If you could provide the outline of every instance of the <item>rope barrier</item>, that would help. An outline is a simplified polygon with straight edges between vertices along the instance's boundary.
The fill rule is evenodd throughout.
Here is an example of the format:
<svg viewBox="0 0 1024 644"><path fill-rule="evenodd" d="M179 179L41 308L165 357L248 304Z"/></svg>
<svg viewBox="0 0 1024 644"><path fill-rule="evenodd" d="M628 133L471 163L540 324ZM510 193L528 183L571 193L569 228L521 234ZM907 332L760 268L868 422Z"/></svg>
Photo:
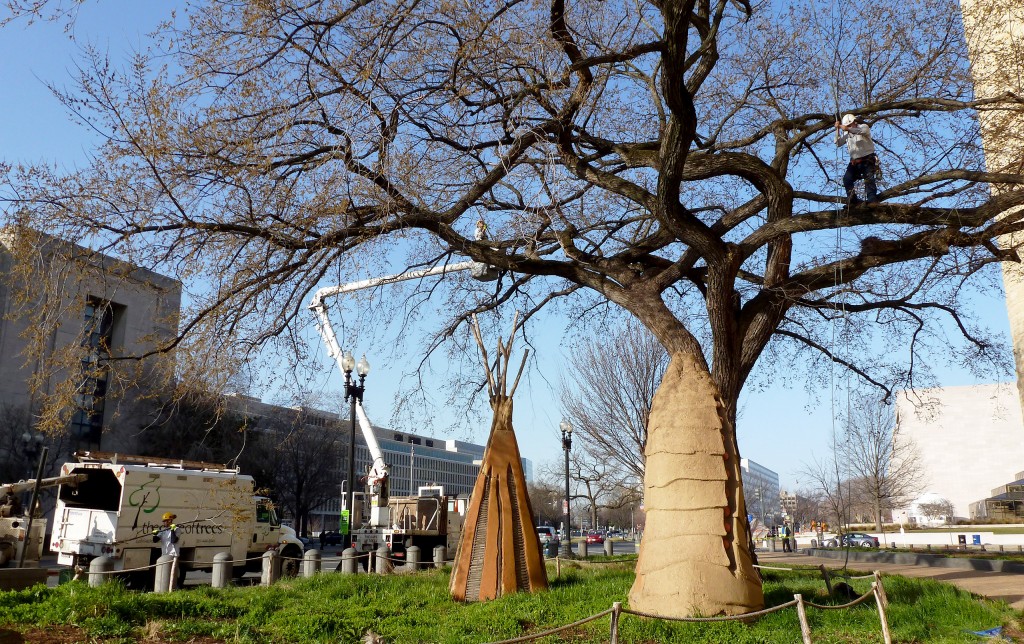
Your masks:
<svg viewBox="0 0 1024 644"><path fill-rule="evenodd" d="M660 619L668 621L691 622L720 622L746 620L775 612L796 606L798 602L795 599L788 602L772 607L744 614L732 616L708 617L670 617L636 611L628 609L622 609L622 613L635 615L643 617Z"/></svg>
<svg viewBox="0 0 1024 644"><path fill-rule="evenodd" d="M621 615L627 614L645 618L686 623L707 623L737 621L748 621L762 616L796 607L803 641L810 642L810 631L805 612L807 607L823 610L840 610L852 608L866 602L871 598L875 599L882 628L884 642L891 643L891 636L886 615L888 601L879 570L869 575L847 576L850 580L873 578L870 590L847 603L836 605L819 604L807 601L799 594L794 595L794 599L778 605L739 615L706 617L671 617L622 608L620 602L615 602L611 608L573 622L538 633L494 642L489 644L512 644L532 641L560 633L607 616L611 615L612 642L618 642L618 620ZM113 575L146 570L155 568L158 563L135 568L112 571L88 571L89 575ZM755 568L795 572L814 572L810 570L756 565ZM263 555L238 560L227 560L214 562L218 564L231 564L265 559ZM366 552L353 555L342 555L341 559L356 559L368 557L376 553ZM626 560L591 562L572 560L581 563L620 563L631 560ZM79 566L75 568L77 580L85 569ZM419 563L426 568L435 562L427 561ZM454 563L454 560L445 560L441 563ZM556 557L554 563L559 564L560 558ZM177 557L171 566L177 565ZM385 557L393 562L397 559ZM826 584L830 587L826 576Z"/></svg>
<svg viewBox="0 0 1024 644"><path fill-rule="evenodd" d="M569 624L564 625L547 631L526 636L489 643L490 644L510 644L535 640L555 634L581 625L603 617L612 613L615 608L612 608Z"/></svg>

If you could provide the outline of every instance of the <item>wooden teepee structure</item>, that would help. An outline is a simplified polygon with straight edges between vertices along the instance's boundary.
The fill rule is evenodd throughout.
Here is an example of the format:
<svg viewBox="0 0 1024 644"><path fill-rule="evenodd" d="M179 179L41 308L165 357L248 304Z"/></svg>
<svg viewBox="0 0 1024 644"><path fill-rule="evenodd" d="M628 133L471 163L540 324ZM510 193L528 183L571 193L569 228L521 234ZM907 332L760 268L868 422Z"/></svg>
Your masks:
<svg viewBox="0 0 1024 644"><path fill-rule="evenodd" d="M510 389L507 381L512 344L518 326L516 321L506 344L499 337L497 355L492 367L477 322L474 316L473 329L487 375L488 392L494 416L482 463L471 498L451 578L450 591L453 598L460 601L486 601L511 593L546 589L548 585L543 555L533 524L533 514L512 421L512 397L518 384L528 352L524 356Z"/></svg>

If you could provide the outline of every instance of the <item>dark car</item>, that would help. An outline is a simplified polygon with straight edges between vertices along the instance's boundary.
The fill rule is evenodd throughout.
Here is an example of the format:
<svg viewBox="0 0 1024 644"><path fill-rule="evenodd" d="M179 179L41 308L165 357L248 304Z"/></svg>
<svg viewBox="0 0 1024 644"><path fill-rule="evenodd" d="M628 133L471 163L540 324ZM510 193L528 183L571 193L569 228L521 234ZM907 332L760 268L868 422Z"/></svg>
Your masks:
<svg viewBox="0 0 1024 644"><path fill-rule="evenodd" d="M334 531L327 531L322 533L319 535L320 547L322 548L328 546L335 546L342 545L343 541L343 536L341 533Z"/></svg>
<svg viewBox="0 0 1024 644"><path fill-rule="evenodd" d="M852 547L879 548L880 544L878 538L865 533L851 532L832 538L826 542L826 546L831 547L844 547L848 545Z"/></svg>

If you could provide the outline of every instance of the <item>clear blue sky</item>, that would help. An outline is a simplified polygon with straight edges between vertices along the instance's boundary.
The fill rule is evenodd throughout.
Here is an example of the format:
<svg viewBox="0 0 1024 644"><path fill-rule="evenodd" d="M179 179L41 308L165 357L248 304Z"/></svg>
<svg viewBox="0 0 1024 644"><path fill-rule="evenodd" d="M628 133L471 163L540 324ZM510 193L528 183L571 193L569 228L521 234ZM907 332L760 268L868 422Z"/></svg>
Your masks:
<svg viewBox="0 0 1024 644"><path fill-rule="evenodd" d="M47 161L70 167L81 162L95 138L73 122L46 89L43 81L66 84L73 69L75 48L61 26L41 23L26 29L23 23L15 23L0 32L0 86L4 95L0 103L0 158L6 161ZM738 427L742 454L779 473L784 489L799 484L798 470L812 455L825 456L831 441L833 418L832 397L826 389L816 398L807 396L798 380L794 390L772 385L756 392L749 388L742 398ZM522 453L537 466L560 459L561 448L557 430L561 414L550 385L557 385L562 358L559 348L560 336L551 335L540 359L544 376L533 374L517 394L515 423ZM174 3L114 0L85 4L72 33L77 39L90 41L108 49L115 60L122 60L142 43L143 36ZM375 422L386 424L391 410L381 409L394 396L394 368L370 356L374 368L367 391L367 408ZM1008 323L1001 292L978 297L985 323L1008 337ZM975 383L970 373L943 372L943 384L958 385ZM490 424L483 422L474 436L456 435L442 437L484 441ZM339 388L340 379L325 361L324 372L331 374L328 386Z"/></svg>

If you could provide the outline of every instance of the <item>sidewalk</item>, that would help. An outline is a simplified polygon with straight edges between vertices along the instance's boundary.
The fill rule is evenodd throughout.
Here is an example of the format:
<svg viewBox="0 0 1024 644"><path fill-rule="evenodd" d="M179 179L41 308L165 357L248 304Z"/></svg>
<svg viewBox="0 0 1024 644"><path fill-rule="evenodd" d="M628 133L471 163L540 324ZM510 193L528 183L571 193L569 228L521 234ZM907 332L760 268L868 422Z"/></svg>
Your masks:
<svg viewBox="0 0 1024 644"><path fill-rule="evenodd" d="M932 579L953 584L970 592L993 599L1002 600L1018 610L1024 610L1024 574L945 568L850 560L849 569L867 572L878 570L885 574L889 574ZM798 553L768 552L758 551L757 555L760 564L767 566L777 566L784 567L788 565L818 566L822 564L829 569L837 569L842 567L843 560L808 556Z"/></svg>

